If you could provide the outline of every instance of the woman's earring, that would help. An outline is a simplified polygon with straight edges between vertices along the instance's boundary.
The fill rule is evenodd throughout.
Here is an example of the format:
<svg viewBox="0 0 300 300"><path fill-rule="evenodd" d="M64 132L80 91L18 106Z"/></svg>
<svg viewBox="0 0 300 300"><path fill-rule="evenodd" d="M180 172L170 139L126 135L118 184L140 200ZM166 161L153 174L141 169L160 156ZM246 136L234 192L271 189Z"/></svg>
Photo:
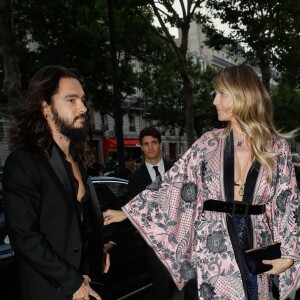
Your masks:
<svg viewBox="0 0 300 300"><path fill-rule="evenodd" d="M48 119L48 115L46 114L44 115L45 119Z"/></svg>

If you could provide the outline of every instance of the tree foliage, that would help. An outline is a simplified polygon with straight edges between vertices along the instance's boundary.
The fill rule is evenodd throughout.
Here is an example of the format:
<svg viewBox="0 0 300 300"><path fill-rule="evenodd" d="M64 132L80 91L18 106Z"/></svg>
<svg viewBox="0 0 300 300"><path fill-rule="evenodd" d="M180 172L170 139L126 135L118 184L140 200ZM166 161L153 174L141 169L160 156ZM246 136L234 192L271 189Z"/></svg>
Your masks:
<svg viewBox="0 0 300 300"><path fill-rule="evenodd" d="M281 81L275 90L271 93L271 97L273 102L274 108L274 121L277 128L281 129L286 132L291 131L297 128L300 128L300 91L293 88L289 83L288 77L284 74L282 77Z"/></svg>
<svg viewBox="0 0 300 300"><path fill-rule="evenodd" d="M13 13L18 44L18 53L23 87L26 88L31 77L42 66L50 64L58 64L77 69L85 80L85 84L96 109L100 109L109 112L112 108L112 92L111 63L109 49L108 20L106 1L102 0L89 1L57 0L43 2L36 0L14 0L13 5ZM164 54L159 52L159 48L155 48L159 43L163 44L151 30L152 15L149 9L141 8L140 13L148 22L143 21L136 13L136 9L124 2L117 4L115 11L116 38L120 88L124 99L128 95L135 95L139 74L135 68L134 60L149 61L152 57L157 60ZM156 42L152 43L152 38L156 38Z"/></svg>
<svg viewBox="0 0 300 300"><path fill-rule="evenodd" d="M184 132L185 124L185 104L181 76L173 70L165 68L161 69L157 68L153 71L153 78L155 79L150 87L151 87L150 95L156 95L149 103L147 110L150 118L157 120L158 125L162 125L166 128L179 128L181 132ZM208 67L206 71L201 72L199 66L190 60L189 65L191 79L193 83L193 92L195 99L195 130L198 137L205 131L218 126L216 111L212 104L213 100L212 91L213 93L212 79L215 75L217 71L214 68Z"/></svg>
<svg viewBox="0 0 300 300"><path fill-rule="evenodd" d="M13 13L18 44L18 53L20 69L22 74L22 84L25 91L32 75L43 66L52 64L61 65L78 70L82 79L89 97L92 101L95 109L109 113L113 111L114 101L110 47L107 1L103 0L85 1L63 0L44 1L32 0L14 0L13 5ZM130 3L122 1L115 1L114 18L117 62L120 103L129 96L134 96L138 88L142 90L144 88L139 79L140 73L134 62L139 61L145 63L159 63L164 53L161 49L165 47L164 43L152 30L152 12L146 7L139 8L139 14L136 13L136 8ZM122 119L122 114L114 120Z"/></svg>
<svg viewBox="0 0 300 300"><path fill-rule="evenodd" d="M240 44L244 45L244 55L249 63L253 65L258 65L262 74L262 80L268 90L270 86L271 70L272 67L283 69L288 66L284 61L287 56L294 52L297 44L299 45L299 11L300 3L296 0L283 0L279 1L271 0L256 0L252 1L244 0L207 0L207 8L211 11L213 18L219 18L223 24L227 24L231 30L229 34L224 34L224 31L216 30L211 20L206 20L206 32L208 36L208 45L216 48L220 48L226 44L231 44L234 50L238 50ZM299 59L296 58L298 63L297 67L299 70ZM299 46L298 47L298 56L299 54Z"/></svg>
<svg viewBox="0 0 300 300"><path fill-rule="evenodd" d="M21 88L21 76L20 71L18 65L16 49L16 40L13 22L11 2L10 0L0 0L0 42L1 52L3 60L3 68L4 72L0 72L0 79L4 78L3 79L3 87L2 94L6 93L5 101L7 105L2 107L1 112L10 112L14 106L18 104L21 100L23 96L23 92Z"/></svg>
<svg viewBox="0 0 300 300"><path fill-rule="evenodd" d="M156 1L152 0L145 0L141 1L137 0L134 3L142 5L149 4L151 7L161 27L157 28L156 32L161 38L171 45L176 55L178 64L178 71L181 77L183 85L183 96L185 103L185 121L186 123L185 128L187 136L187 141L189 146L195 141L195 130L194 123L195 113L194 106L195 98L194 100L192 81L190 75L188 60L188 36L190 24L194 17L196 12L200 7L203 0L197 0L179 1L179 9L175 9L175 0L160 0ZM167 27L168 25L180 29L180 41L177 43Z"/></svg>
<svg viewBox="0 0 300 300"><path fill-rule="evenodd" d="M218 121L216 109L213 104L214 96L214 89L212 84L212 80L217 73L217 70L211 67L207 67L206 72L201 72L199 68L194 67L194 71L192 75L194 85L195 103L195 129L198 136L199 136L208 130L212 130L214 128L219 128L223 125Z"/></svg>
<svg viewBox="0 0 300 300"><path fill-rule="evenodd" d="M96 8L94 1L84 2L73 1L69 0L44 2L34 0L32 1L25 0L23 1L13 1L13 8L16 32L18 44L18 52L20 68L22 74L23 86L26 89L28 82L34 73L43 66L51 64L59 64L79 70L91 95L97 97L98 83L105 75L105 71L102 67L102 57L108 56L106 47L107 35L106 29L101 23L101 16Z"/></svg>

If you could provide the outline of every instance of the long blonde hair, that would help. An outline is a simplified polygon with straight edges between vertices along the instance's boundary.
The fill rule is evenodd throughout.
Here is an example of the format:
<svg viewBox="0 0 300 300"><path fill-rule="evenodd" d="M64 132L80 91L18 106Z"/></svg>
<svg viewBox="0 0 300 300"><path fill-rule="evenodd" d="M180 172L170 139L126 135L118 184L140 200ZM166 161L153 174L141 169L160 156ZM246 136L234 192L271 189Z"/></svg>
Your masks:
<svg viewBox="0 0 300 300"><path fill-rule="evenodd" d="M252 154L258 162L268 170L268 181L272 182L272 174L274 163L274 158L278 154L272 149L274 136L280 136L286 138L292 137L292 134L283 134L276 130L273 123L273 108L271 99L266 89L253 69L249 66L244 64L226 68L220 71L213 80L213 85L216 90L223 91L229 94L233 98L232 113L240 127L242 131L246 133L250 139ZM231 128L231 122L229 122L224 132L224 136L229 135Z"/></svg>

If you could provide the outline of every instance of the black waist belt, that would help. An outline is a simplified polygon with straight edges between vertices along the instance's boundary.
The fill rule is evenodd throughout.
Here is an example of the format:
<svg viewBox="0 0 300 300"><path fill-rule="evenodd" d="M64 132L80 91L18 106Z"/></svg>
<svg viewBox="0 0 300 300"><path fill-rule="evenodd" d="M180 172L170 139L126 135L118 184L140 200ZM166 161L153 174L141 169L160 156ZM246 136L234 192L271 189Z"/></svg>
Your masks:
<svg viewBox="0 0 300 300"><path fill-rule="evenodd" d="M265 205L251 205L247 203L241 201L227 202L216 200L205 200L203 209L208 211L212 211L228 213L234 215L241 215L245 216L250 215L255 215L264 214L265 212Z"/></svg>

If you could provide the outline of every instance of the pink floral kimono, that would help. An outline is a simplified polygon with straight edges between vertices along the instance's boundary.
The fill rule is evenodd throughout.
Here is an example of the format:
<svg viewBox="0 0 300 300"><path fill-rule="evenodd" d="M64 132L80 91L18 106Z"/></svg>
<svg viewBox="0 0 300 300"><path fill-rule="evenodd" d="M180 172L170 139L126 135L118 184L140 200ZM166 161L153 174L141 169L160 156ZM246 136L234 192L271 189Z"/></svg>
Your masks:
<svg viewBox="0 0 300 300"><path fill-rule="evenodd" d="M199 299L212 300L235 300L247 299L240 269L238 263L234 243L228 224L229 214L203 210L203 202L209 199L225 201L232 201L233 187L233 149L232 134L225 138L216 139L216 134L222 134L223 129L205 133L163 177L162 181L158 179L126 205L123 210L147 242L153 249L169 271L178 288L182 289L186 282L197 275ZM293 295L300 286L300 222L299 191L296 185L296 178L288 145L284 139L276 138L274 142L274 149L280 154L275 163L273 179L271 186L267 181L267 171L261 166L251 168L258 173L254 177L248 173L246 184L245 193L251 195L250 203L254 205L266 204L266 214L254 215L250 216L253 247L269 244L274 236L274 241L281 241L282 258L293 258L294 264L279 276L280 299L286 299L289 295ZM258 290L258 296L260 300L269 299L269 276L261 273L257 276ZM247 192L247 185L254 188Z"/></svg>

